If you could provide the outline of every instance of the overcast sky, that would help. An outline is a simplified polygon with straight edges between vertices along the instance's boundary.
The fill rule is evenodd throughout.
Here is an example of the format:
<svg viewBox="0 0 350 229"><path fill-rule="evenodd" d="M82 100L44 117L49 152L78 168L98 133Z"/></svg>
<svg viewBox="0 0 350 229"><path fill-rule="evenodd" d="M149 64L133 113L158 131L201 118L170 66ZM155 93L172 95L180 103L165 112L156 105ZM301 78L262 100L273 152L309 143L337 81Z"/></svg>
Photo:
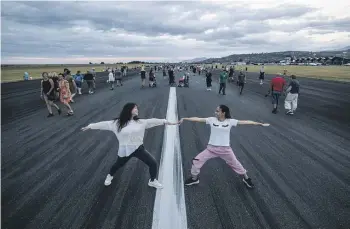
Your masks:
<svg viewBox="0 0 350 229"><path fill-rule="evenodd" d="M51 2L1 1L2 20L1 33L1 51L2 63L67 63L110 62L138 60L151 61L175 61L184 60L200 57L221 57L236 53L269 52L275 51L298 50L314 51L344 47L350 45L350 1L342 0L330 1L298 0L290 1L276 0L250 0L246 1L227 1L223 2L207 1L178 2L156 1L112 2L92 1L88 2L72 1Z"/></svg>

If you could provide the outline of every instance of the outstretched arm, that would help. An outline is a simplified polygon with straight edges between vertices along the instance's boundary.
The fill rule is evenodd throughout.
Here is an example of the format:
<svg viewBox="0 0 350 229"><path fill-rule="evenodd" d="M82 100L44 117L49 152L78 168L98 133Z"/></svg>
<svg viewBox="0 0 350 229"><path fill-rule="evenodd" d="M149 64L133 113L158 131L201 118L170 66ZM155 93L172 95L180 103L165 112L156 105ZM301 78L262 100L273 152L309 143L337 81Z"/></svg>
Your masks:
<svg viewBox="0 0 350 229"><path fill-rule="evenodd" d="M265 123L261 123L248 120L239 120L237 124L240 125L259 125L264 126L268 126L271 124Z"/></svg>
<svg viewBox="0 0 350 229"><path fill-rule="evenodd" d="M205 118L193 117L189 117L191 118L183 118L180 120L180 124L181 123L186 120L187 121L197 122L201 122L205 123L207 119Z"/></svg>
<svg viewBox="0 0 350 229"><path fill-rule="evenodd" d="M145 119L146 123L146 129L162 125L175 125L179 123L177 122L169 122L169 121L165 119L161 119L154 118L150 119Z"/></svg>
<svg viewBox="0 0 350 229"><path fill-rule="evenodd" d="M80 130L85 131L89 129L95 129L104 130L108 130L112 131L113 129L113 125L115 125L117 124L113 122L115 121L101 121L103 122L93 123L92 123L87 126L82 128L82 129Z"/></svg>

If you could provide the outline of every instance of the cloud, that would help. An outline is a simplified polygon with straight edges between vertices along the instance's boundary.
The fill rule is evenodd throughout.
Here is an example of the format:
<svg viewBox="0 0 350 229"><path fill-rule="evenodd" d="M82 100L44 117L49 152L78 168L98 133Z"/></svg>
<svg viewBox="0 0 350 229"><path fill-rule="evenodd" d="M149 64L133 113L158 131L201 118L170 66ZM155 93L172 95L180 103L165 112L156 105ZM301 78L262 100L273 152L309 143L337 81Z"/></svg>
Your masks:
<svg viewBox="0 0 350 229"><path fill-rule="evenodd" d="M2 25L2 63L9 63L76 62L87 63L89 59L94 60L101 59L129 61L133 59L144 60L160 60L175 61L200 57L217 57L229 55L235 53L246 53L291 50L315 50L338 46L349 43L350 27L350 14L344 9L350 7L349 2L340 0L336 4L322 3L318 1L306 1L296 0L292 5L289 1L259 0L251 0L250 2L238 1L230 2L204 1L182 2L153 1L147 2L86 2L74 1L46 2L29 2L25 1L17 2L1 1Z"/></svg>

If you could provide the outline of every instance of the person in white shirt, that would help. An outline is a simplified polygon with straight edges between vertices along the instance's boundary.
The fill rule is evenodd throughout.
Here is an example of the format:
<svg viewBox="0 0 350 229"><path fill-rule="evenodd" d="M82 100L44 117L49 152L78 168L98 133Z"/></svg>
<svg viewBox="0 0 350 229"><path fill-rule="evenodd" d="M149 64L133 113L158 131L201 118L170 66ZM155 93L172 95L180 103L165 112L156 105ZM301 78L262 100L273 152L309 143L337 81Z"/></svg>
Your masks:
<svg viewBox="0 0 350 229"><path fill-rule="evenodd" d="M150 178L148 185L156 188L162 188L162 185L158 182L156 178L158 170L158 166L155 158L143 147L143 140L146 129L166 124L171 125L175 125L179 123L171 123L164 119L158 119L154 118L148 119L138 119L138 106L134 103L127 103L123 108L120 114L119 118L109 121L104 121L90 124L82 129L84 131L91 129L108 130L113 132L116 136L119 142L118 156L117 160L111 168L106 178L104 183L106 186L110 185L116 171L126 164L132 157L135 157L147 164L149 168Z"/></svg>
<svg viewBox="0 0 350 229"><path fill-rule="evenodd" d="M114 86L115 78L113 73L111 69L108 69L109 74L108 75L108 81L110 85L110 90L114 90Z"/></svg>
<svg viewBox="0 0 350 229"><path fill-rule="evenodd" d="M188 118L182 118L180 121L181 124L184 120L195 122L202 122L208 124L211 128L210 139L207 148L195 157L192 162L191 174L192 176L185 181L185 185L191 185L199 183L199 175L201 167L205 164L206 161L212 158L219 157L226 161L226 162L232 169L232 170L238 174L243 175L243 181L245 185L249 188L253 188L254 186L250 178L248 177L247 172L241 164L237 159L235 155L230 146L230 133L231 127L239 125L254 125L269 126L269 124L265 124L252 121L244 121L233 119L231 117L229 108L225 105L219 105L216 109L215 113L217 117L201 118L196 117Z"/></svg>

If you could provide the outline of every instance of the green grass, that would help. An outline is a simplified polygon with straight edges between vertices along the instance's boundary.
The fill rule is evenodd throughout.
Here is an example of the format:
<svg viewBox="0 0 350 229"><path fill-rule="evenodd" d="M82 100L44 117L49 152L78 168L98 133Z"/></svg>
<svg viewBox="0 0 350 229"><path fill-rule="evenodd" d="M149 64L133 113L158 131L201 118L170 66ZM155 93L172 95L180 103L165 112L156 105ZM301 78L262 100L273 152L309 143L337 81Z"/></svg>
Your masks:
<svg viewBox="0 0 350 229"><path fill-rule="evenodd" d="M350 82L350 66L308 66L288 65L284 66L276 65L265 65L265 74L272 74L283 73L284 69L288 70L287 71L287 75L291 75L293 74L298 77L313 78L327 80L332 80ZM247 65L248 69L248 72L253 72L260 73L260 66L254 65ZM240 69L240 66L236 66L236 70ZM218 68L221 68L221 66L218 65ZM247 66L243 66L244 69Z"/></svg>
<svg viewBox="0 0 350 229"><path fill-rule="evenodd" d="M293 65L289 66L269 65L265 65L265 74L272 74L283 73L283 69L287 69L289 75L293 74L299 77L313 78L327 80L333 80L350 82L350 66L297 66ZM84 73L85 72L93 67L94 67L97 72L104 70L105 65L17 65L15 66L1 66L1 82L5 82L18 81L23 80L24 72L28 72L34 79L41 78L41 73L45 71L48 72L55 72L59 73L63 72L63 69L67 67L71 70L72 74L74 74L79 70ZM260 66L252 65L248 65L248 72L254 72L258 73L260 70ZM129 64L128 67L131 68L141 65L137 64ZM113 65L109 64L105 66L114 67L116 66L120 67L120 65ZM221 65L219 63L217 68L221 69ZM206 65L207 67L211 67L211 63L210 65ZM236 70L237 69L241 68L236 66Z"/></svg>
<svg viewBox="0 0 350 229"><path fill-rule="evenodd" d="M94 67L96 72L100 72L103 71L105 66L114 67L122 65L105 64L107 65L23 65L1 66L1 82L6 82L19 81L23 80L24 72L28 72L30 76L34 79L42 78L41 77L42 72L50 72L63 73L64 68L70 69L72 74L75 74L79 70L84 73ZM139 65L128 65L129 69Z"/></svg>

